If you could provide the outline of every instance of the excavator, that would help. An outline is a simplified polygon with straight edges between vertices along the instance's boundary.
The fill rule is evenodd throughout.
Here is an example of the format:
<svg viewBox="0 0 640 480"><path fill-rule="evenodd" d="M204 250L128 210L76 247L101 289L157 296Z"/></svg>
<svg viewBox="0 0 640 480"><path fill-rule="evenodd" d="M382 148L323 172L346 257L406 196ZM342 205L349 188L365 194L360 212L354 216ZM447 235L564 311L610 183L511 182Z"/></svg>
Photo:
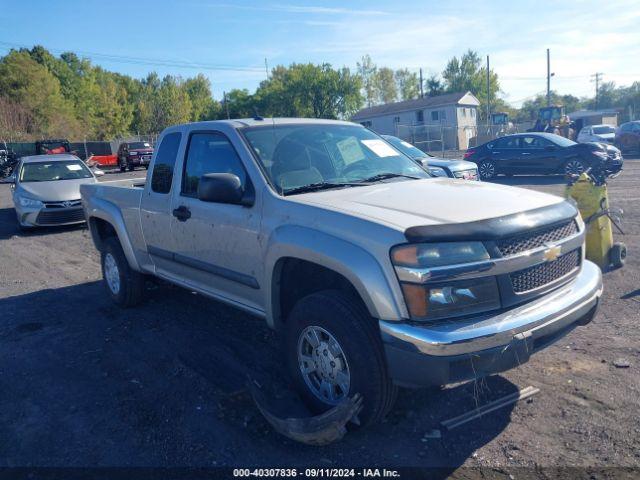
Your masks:
<svg viewBox="0 0 640 480"><path fill-rule="evenodd" d="M534 132L543 132L552 133L574 140L575 138L575 126L565 112L565 107L561 105L553 105L555 106L541 107L538 112L538 117L533 128L528 130Z"/></svg>

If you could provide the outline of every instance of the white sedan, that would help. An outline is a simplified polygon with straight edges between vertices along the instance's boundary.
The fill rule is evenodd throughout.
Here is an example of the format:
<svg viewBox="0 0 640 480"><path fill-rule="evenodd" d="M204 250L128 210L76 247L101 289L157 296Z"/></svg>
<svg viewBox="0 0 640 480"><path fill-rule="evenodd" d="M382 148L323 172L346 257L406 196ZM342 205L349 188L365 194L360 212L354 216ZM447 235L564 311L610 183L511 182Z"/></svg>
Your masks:
<svg viewBox="0 0 640 480"><path fill-rule="evenodd" d="M602 124L600 125L592 125L583 127L578 134L577 140L579 143L594 142L599 142L613 144L615 137L615 127L611 125Z"/></svg>

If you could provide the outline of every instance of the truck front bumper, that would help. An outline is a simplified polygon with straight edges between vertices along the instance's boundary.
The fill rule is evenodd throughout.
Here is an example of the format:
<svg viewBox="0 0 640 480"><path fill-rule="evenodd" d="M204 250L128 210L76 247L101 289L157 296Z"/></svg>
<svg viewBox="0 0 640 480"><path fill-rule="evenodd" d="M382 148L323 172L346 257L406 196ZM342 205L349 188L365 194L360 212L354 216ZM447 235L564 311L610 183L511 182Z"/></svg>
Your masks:
<svg viewBox="0 0 640 480"><path fill-rule="evenodd" d="M390 374L397 384L405 386L441 385L467 380L508 370L526 362L532 354L553 343L577 326L589 323L595 314L602 291L602 277L600 269L594 264L585 260L580 272L571 282L541 298L496 315L456 321L445 321L428 325L387 321L379 322Z"/></svg>

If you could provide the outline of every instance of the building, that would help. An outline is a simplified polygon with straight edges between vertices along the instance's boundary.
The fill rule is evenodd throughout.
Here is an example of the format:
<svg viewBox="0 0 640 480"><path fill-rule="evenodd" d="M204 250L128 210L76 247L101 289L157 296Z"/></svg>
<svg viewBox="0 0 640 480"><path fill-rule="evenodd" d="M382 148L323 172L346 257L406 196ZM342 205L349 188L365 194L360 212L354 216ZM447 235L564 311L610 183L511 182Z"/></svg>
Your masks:
<svg viewBox="0 0 640 480"><path fill-rule="evenodd" d="M378 133L397 136L416 144L425 150L452 149L466 149L469 145L469 141L477 135L477 124L479 100L470 92L460 92L416 99L369 107L361 110L352 117L352 121L360 123Z"/></svg>
<svg viewBox="0 0 640 480"><path fill-rule="evenodd" d="M618 126L618 112L615 110L608 109L606 110L581 110L570 113L568 113L568 117L576 124L576 132L579 132L584 126L604 124L615 126Z"/></svg>

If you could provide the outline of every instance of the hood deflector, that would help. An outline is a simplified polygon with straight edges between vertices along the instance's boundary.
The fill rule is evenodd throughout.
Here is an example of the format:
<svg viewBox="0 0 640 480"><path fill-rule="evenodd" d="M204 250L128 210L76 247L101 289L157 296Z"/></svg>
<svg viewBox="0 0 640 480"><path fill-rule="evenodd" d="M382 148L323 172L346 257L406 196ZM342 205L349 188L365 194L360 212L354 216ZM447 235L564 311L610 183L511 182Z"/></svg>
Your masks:
<svg viewBox="0 0 640 480"><path fill-rule="evenodd" d="M405 236L410 243L442 241L475 241L494 240L521 232L525 230L531 230L565 222L575 217L578 213L577 209L567 201L556 204L506 216L463 223L432 225L411 227L405 230Z"/></svg>

